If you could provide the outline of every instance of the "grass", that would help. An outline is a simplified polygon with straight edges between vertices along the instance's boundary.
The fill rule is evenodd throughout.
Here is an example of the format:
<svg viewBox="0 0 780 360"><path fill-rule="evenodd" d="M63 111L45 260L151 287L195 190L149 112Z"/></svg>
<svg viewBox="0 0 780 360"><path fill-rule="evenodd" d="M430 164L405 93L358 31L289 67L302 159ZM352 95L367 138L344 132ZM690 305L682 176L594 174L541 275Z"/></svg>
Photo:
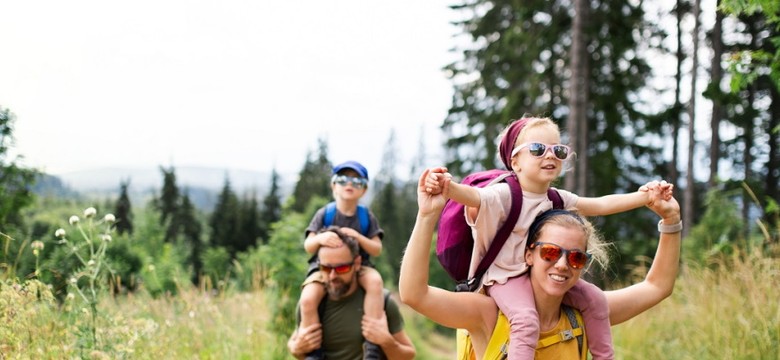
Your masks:
<svg viewBox="0 0 780 360"><path fill-rule="evenodd" d="M103 298L99 305L98 344L92 351L81 351L78 332L86 317L81 310L58 305L51 296L46 285L33 280L23 284L0 280L0 359L59 359L66 358L119 359L290 359L285 346L287 334L275 335L266 330L270 312L263 291L215 295L194 289L181 291L176 297L153 298L143 293L112 298ZM617 358L622 359L775 359L780 345L780 289L780 259L753 253L721 259L706 266L684 268L678 280L674 294L655 308L613 329ZM407 331L417 348L418 359L451 359L455 357L454 331L436 331L433 323L402 305Z"/></svg>

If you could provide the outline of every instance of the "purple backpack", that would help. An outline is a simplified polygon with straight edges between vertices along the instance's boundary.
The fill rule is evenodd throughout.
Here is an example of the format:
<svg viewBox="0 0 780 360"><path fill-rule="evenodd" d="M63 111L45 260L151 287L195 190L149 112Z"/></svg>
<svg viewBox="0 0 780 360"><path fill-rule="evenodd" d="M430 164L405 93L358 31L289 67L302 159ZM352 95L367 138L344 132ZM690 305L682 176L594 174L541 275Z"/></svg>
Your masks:
<svg viewBox="0 0 780 360"><path fill-rule="evenodd" d="M470 226L466 222L463 205L449 199L443 209L439 223L436 250L437 257L442 266L450 276L457 282L456 291L475 291L479 286L481 277L496 257L501 248L517 223L522 207L522 190L518 181L512 172L505 170L493 169L470 174L462 180L461 184L477 187L484 187L497 182L504 181L509 185L512 196L512 202L509 214L504 224L499 228L484 257L480 262L473 278L468 279L468 274L474 242ZM557 209L563 208L563 202L557 191L551 188L548 191L548 197L553 203L553 207Z"/></svg>

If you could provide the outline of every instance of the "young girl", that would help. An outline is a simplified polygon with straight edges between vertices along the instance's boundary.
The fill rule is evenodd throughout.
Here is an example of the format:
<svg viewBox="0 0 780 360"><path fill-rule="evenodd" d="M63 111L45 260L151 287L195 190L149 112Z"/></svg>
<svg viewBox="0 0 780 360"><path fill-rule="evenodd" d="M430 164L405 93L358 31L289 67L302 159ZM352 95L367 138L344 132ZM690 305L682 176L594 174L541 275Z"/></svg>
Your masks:
<svg viewBox="0 0 780 360"><path fill-rule="evenodd" d="M499 146L499 155L506 168L514 172L523 190L523 206L518 222L496 258L482 277L482 284L511 323L509 359L533 359L538 342L539 324L533 293L528 277L524 275L528 268L524 260L528 228L537 215L553 207L547 196L547 190L575 155L568 146L560 144L560 130L550 118L523 118L513 122L504 130ZM486 252L501 223L507 218L511 205L511 195L507 183L498 183L482 188L478 188L451 182L445 187L443 182L451 180L450 174L442 172L430 172L425 182L427 192L434 195L444 190L444 196L466 206L466 220L471 225L475 241L470 272L474 271ZM601 289L581 279L567 293L563 302L580 310L584 318L589 347L594 359L614 359L606 299ZM580 197L573 193L558 189L566 209L576 208L582 216L608 215L633 209L649 204L648 188L659 186L665 200L671 197L672 186L664 182L650 182L635 193L609 195L596 198ZM582 262L569 262L569 266L584 267Z"/></svg>

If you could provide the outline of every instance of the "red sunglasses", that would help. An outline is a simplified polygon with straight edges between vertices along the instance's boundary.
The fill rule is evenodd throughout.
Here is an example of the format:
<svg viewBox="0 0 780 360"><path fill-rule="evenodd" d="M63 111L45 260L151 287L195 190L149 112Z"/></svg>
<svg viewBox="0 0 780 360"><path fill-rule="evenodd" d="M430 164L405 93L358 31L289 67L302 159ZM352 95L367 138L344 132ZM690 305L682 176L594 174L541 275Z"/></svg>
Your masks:
<svg viewBox="0 0 780 360"><path fill-rule="evenodd" d="M539 247L539 254L542 259L549 262L557 262L563 254L565 256L569 266L574 269L581 269L587 264L591 257L591 254L585 252L577 249L565 249L555 244L543 242L536 242L531 245L530 250Z"/></svg>
<svg viewBox="0 0 780 360"><path fill-rule="evenodd" d="M331 271L335 271L335 273L340 275L349 272L352 268L354 264L354 258L353 261L348 263L333 265L329 265L319 264L319 269L324 275L328 275Z"/></svg>

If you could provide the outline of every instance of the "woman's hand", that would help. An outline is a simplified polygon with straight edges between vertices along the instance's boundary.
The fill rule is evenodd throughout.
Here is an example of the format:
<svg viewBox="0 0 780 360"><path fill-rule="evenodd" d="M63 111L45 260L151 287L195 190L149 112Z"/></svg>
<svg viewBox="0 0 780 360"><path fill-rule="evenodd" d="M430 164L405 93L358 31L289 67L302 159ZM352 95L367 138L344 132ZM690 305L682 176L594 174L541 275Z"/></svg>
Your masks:
<svg viewBox="0 0 780 360"><path fill-rule="evenodd" d="M435 167L426 169L420 177L418 181L418 199L419 215L424 216L434 214L438 217L446 202L445 195L448 191L450 180L439 182L440 187L433 191L430 191L431 186L434 186L429 182L429 178L434 174L441 176L448 176L446 167Z"/></svg>

